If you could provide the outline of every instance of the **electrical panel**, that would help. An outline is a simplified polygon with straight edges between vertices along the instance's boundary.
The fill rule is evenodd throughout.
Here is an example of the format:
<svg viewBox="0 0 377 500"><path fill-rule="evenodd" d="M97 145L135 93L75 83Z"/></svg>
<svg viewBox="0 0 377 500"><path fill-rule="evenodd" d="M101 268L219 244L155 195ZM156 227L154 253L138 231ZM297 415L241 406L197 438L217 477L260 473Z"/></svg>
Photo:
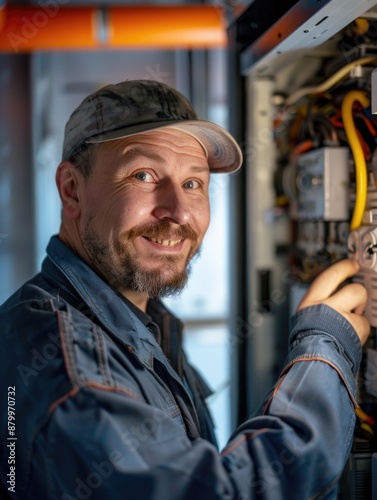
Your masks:
<svg viewBox="0 0 377 500"><path fill-rule="evenodd" d="M253 335L244 342L248 362L252 358L251 370L245 361L245 371L248 375L246 396L251 411L261 383L267 372L252 353L263 349L257 338L268 339L268 353L278 352L279 340L289 329L287 320L314 279L326 268L344 258L352 258L358 261L360 268L353 280L365 286L368 296L365 314L371 325L370 335L365 347L358 382L358 410L353 449L341 482L339 498L343 500L377 498L377 246L377 114L377 0L362 0L290 1L281 5L271 0L258 1L237 3L238 16L230 29L233 45L239 47L239 65L241 74L247 77L245 89L247 108L246 115L245 154L248 170L245 176L247 221L246 228L248 283L248 294L252 299L242 308L250 315L263 314L263 318L253 328ZM264 288L256 278L261 270L267 276ZM268 358L269 368L280 361L276 354ZM271 306L261 311L260 298ZM278 302L271 291L280 293ZM254 376L257 382L248 382Z"/></svg>
<svg viewBox="0 0 377 500"><path fill-rule="evenodd" d="M338 33L315 55L315 51L311 51L311 57L292 64L292 71L289 75L287 68L278 79L273 97L273 137L276 149L276 167L275 182L277 219L286 216L289 228L285 247L279 246L280 253L285 251L290 279L290 301L296 305L315 277L325 268L344 258L356 259L361 267L353 280L364 285L369 295L364 313L371 325L370 337L365 347L358 388L360 409L357 413L355 443L341 483L340 498L347 500L353 498L367 498L356 491L370 492L372 477L372 455L377 452L375 434L377 430L377 379L376 375L377 357L377 116L373 112L377 112L377 17L374 13L356 20ZM303 74L294 72L305 63L311 76L306 82ZM290 85L296 77L304 82L291 90ZM370 37L371 31L376 31L376 36Z"/></svg>

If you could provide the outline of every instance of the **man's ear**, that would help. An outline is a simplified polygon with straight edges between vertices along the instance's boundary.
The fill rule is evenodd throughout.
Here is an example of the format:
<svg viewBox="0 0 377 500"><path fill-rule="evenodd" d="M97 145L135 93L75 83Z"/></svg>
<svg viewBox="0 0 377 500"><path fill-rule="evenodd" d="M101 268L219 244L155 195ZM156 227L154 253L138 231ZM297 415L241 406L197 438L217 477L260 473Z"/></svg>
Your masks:
<svg viewBox="0 0 377 500"><path fill-rule="evenodd" d="M58 167L56 174L56 182L63 207L63 212L69 219L76 219L80 216L81 210L81 206L79 192L79 187L83 180L81 175L73 164L68 161L62 161Z"/></svg>

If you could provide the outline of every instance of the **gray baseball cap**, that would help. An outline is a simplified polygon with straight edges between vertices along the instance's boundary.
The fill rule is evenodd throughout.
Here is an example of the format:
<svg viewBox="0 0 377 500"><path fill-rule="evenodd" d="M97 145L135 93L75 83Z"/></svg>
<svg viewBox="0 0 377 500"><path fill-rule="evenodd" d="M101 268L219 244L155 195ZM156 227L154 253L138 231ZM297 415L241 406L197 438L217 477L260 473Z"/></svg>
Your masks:
<svg viewBox="0 0 377 500"><path fill-rule="evenodd" d="M191 135L202 145L207 154L210 171L228 173L236 171L242 165L242 153L235 139L223 128L209 121L199 120L192 106L182 94L170 86L156 81L146 80L133 80L105 86L87 97L71 115L66 125L63 149L63 160L70 160L87 143L99 143L111 140L118 139L166 127L173 127Z"/></svg>

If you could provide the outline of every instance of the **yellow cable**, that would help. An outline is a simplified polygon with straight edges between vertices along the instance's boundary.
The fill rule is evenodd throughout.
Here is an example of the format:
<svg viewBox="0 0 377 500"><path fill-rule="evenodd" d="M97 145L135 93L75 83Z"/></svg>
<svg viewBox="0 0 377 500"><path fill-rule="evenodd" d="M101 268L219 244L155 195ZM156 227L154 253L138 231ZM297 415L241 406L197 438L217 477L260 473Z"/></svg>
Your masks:
<svg viewBox="0 0 377 500"><path fill-rule="evenodd" d="M354 67L360 65L365 65L373 62L377 63L377 57L365 57L350 63L346 65L324 82L316 86L309 87L305 87L296 91L287 98L285 105L288 106L295 104L298 100L305 96L312 94L316 94L324 92L328 90L346 76L347 76Z"/></svg>
<svg viewBox="0 0 377 500"><path fill-rule="evenodd" d="M356 26L358 31L363 34L366 34L369 28L369 22L367 19L363 18L357 18L355 21Z"/></svg>
<svg viewBox="0 0 377 500"><path fill-rule="evenodd" d="M353 118L352 111L353 105L355 101L359 101L365 109L370 103L364 92L355 90L347 93L342 103L342 117L345 130L347 137L354 159L356 176L356 197L354 209L350 225L350 229L351 231L359 227L362 223L363 215L365 210L367 194L367 170L366 163L360 140L359 140Z"/></svg>

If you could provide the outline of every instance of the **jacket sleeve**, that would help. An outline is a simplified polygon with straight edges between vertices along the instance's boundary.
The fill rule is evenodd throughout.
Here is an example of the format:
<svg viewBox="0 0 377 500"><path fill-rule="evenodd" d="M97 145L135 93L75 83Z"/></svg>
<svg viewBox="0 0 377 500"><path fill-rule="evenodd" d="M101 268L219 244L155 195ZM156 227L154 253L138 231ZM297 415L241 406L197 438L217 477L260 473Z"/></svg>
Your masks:
<svg viewBox="0 0 377 500"><path fill-rule="evenodd" d="M125 394L93 387L80 388L70 394L56 406L46 426L36 439L33 460L34 472L28 498L40 498L37 493L43 487L48 499L64 499L119 500L123 499L154 500L203 499L304 499L320 497L335 498L336 485L349 452L353 437L356 382L355 378L361 354L361 345L350 323L328 306L320 305L301 310L294 318L288 359L281 376L257 415L243 423L236 431L221 456L213 445L203 439L189 440L177 423L162 412Z"/></svg>

